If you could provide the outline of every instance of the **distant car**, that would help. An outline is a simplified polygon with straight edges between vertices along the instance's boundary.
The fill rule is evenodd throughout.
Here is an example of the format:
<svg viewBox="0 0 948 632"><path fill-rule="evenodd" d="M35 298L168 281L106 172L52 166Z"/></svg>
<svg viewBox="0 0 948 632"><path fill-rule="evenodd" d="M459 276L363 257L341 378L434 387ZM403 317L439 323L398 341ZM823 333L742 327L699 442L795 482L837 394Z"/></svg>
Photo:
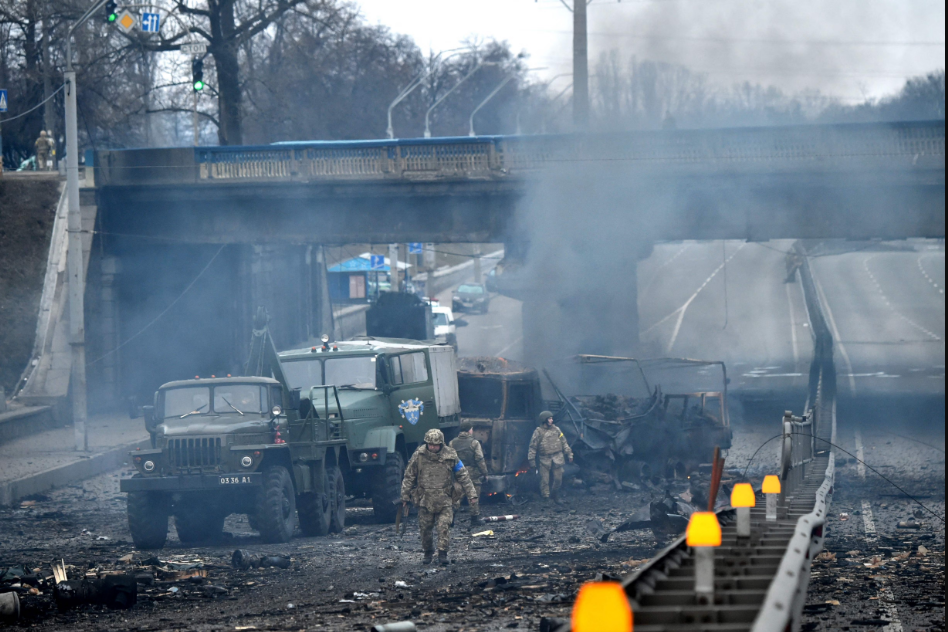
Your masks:
<svg viewBox="0 0 948 632"><path fill-rule="evenodd" d="M489 294L485 286L481 284L468 283L460 285L454 292L452 299L452 307L455 312L470 312L477 311L481 313L487 313L489 308L490 298Z"/></svg>
<svg viewBox="0 0 948 632"><path fill-rule="evenodd" d="M452 310L447 307L442 307L435 301L431 303L432 307L432 315L434 326L434 331L435 339L439 341L443 338L446 343L457 349L456 326Z"/></svg>

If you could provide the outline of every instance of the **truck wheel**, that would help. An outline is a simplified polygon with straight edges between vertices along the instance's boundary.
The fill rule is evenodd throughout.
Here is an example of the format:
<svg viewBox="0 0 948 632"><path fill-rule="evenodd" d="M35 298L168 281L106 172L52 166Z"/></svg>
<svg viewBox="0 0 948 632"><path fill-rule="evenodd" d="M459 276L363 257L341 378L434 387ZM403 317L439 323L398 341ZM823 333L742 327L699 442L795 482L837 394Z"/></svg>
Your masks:
<svg viewBox="0 0 948 632"><path fill-rule="evenodd" d="M279 466L271 466L263 471L263 486L257 493L255 522L258 526L263 540L268 543L284 543L290 540L294 531L296 519L296 497L291 476L285 467Z"/></svg>
<svg viewBox="0 0 948 632"><path fill-rule="evenodd" d="M346 498L344 480L341 470L337 467L327 468L326 475L329 483L331 512L331 517L329 531L333 533L341 533L345 527L345 513L346 509L345 496Z"/></svg>
<svg viewBox="0 0 948 632"><path fill-rule="evenodd" d="M309 492L297 496L297 504L301 530L304 536L311 537L325 536L329 533L332 516L332 505L330 493Z"/></svg>
<svg viewBox="0 0 948 632"><path fill-rule="evenodd" d="M397 451L387 455L385 464L378 476L372 494L372 502L374 515L381 522L394 522L399 508L395 503L401 496L401 486L404 475L404 461L402 455Z"/></svg>
<svg viewBox="0 0 948 632"><path fill-rule="evenodd" d="M170 504L168 498L163 494L151 492L129 492L127 500L127 511L129 527L135 546L140 549L161 549L166 543L170 510Z"/></svg>
<svg viewBox="0 0 948 632"><path fill-rule="evenodd" d="M221 539L225 516L219 512L212 513L208 510L192 507L175 513L175 525L179 540L183 544L190 544Z"/></svg>

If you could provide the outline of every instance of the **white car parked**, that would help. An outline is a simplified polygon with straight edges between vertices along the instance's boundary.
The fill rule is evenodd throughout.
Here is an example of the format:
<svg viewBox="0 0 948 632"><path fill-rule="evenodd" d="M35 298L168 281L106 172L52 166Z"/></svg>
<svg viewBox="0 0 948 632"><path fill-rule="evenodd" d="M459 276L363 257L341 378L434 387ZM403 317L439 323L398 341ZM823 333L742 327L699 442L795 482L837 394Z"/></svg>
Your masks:
<svg viewBox="0 0 948 632"><path fill-rule="evenodd" d="M440 306L435 302L431 302L432 315L434 323L434 333L436 341L444 337L445 341L457 350L456 327L452 310L447 307Z"/></svg>

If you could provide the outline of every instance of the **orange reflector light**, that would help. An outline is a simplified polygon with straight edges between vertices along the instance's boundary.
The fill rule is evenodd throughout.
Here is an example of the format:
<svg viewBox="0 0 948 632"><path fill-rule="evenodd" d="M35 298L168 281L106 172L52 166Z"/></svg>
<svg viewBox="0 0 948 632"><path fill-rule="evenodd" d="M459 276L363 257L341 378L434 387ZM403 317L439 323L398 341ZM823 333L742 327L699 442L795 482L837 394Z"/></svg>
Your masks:
<svg viewBox="0 0 948 632"><path fill-rule="evenodd" d="M755 494L752 487L749 483L739 483L734 486L731 496L731 506L736 508L745 507L754 507L756 503Z"/></svg>
<svg viewBox="0 0 948 632"><path fill-rule="evenodd" d="M716 514L712 512L696 512L691 516L686 533L686 542L688 546L707 547L721 546L722 536L721 529Z"/></svg>
<svg viewBox="0 0 948 632"><path fill-rule="evenodd" d="M781 485L779 479L776 475L767 475L764 480L762 486L762 492L766 494L776 494L781 492Z"/></svg>
<svg viewBox="0 0 948 632"><path fill-rule="evenodd" d="M633 615L627 598L619 583L612 582L588 582L581 587L573 608L571 618L571 632L633 632Z"/></svg>

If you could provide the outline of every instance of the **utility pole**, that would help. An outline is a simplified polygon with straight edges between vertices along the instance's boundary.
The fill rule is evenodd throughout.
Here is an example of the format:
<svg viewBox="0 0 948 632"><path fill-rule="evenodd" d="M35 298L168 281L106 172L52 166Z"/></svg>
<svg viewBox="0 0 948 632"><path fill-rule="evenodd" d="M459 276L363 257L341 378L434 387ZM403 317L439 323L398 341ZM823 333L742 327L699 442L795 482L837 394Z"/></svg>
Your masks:
<svg viewBox="0 0 948 632"><path fill-rule="evenodd" d="M479 243L473 245L473 260L474 282L478 284L482 283L481 254L481 248Z"/></svg>
<svg viewBox="0 0 948 632"><path fill-rule="evenodd" d="M72 54L71 39L74 31L105 4L107 0L99 0L73 24L66 35L65 110L67 197L68 206L67 223L68 240L67 261L71 358L70 388L72 397L72 411L76 449L80 451L88 451L87 420L87 404L84 337L84 277L81 230L82 230L78 179L78 161L76 75L72 65Z"/></svg>
<svg viewBox="0 0 948 632"><path fill-rule="evenodd" d="M399 292L400 288L398 268L398 263L399 245L397 244L389 244L389 258L390 268L391 290L393 292Z"/></svg>
<svg viewBox="0 0 948 632"><path fill-rule="evenodd" d="M588 129L589 117L588 72L587 35L587 0L574 0L573 5L573 113L574 125L577 131L584 131Z"/></svg>

